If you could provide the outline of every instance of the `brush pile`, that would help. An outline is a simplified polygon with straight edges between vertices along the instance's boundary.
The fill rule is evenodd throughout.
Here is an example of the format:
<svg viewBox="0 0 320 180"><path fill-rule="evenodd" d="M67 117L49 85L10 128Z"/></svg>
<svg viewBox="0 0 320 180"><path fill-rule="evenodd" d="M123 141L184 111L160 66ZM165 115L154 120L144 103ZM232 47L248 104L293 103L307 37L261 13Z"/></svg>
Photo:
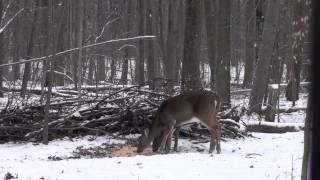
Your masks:
<svg viewBox="0 0 320 180"><path fill-rule="evenodd" d="M170 97L170 96L163 93L150 91L143 87L136 86L118 88L107 87L97 88L82 88L81 95L70 89L63 88L55 90L51 97L49 115L50 119L49 126L49 140L56 139L56 138L82 136L90 134L98 135L102 135L106 134L114 136L142 133L143 130L149 127L154 115L162 101ZM45 105L40 103L39 91L29 91L30 93L34 92L30 101L19 102L12 100L13 98L8 97L8 101L5 106L0 107L0 143L11 141L29 141L36 142L41 140L43 129L43 123L45 111ZM222 137L238 138L245 136L245 132L238 121L238 117L234 115L235 108L221 113ZM188 137L200 136L209 137L209 134L205 128L197 125L191 125L190 128L184 128L181 133L181 136L190 136ZM10 97L14 97L14 92L12 92Z"/></svg>

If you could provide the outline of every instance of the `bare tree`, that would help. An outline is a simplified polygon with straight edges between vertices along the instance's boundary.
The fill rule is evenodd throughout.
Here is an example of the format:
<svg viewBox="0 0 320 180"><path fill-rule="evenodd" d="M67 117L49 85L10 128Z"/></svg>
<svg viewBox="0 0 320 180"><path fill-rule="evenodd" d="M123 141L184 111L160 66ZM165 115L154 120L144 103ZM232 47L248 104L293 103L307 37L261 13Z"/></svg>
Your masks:
<svg viewBox="0 0 320 180"><path fill-rule="evenodd" d="M145 55L144 42L143 40L139 40L139 57L136 61L136 83L141 84L144 82L144 69ZM138 7L137 7L139 10L139 20L138 33L141 37L144 33L145 21L145 9L143 0L138 0Z"/></svg>
<svg viewBox="0 0 320 180"><path fill-rule="evenodd" d="M96 76L96 81L104 81L106 78L106 73L105 58L103 55L103 48L99 48L96 52L96 61L97 67ZM102 34L101 34L103 30L105 21L104 22L105 16L104 18L105 14L103 8L104 8L103 4L104 0L98 0L98 8L97 17L97 37L99 37L99 41L103 41Z"/></svg>
<svg viewBox="0 0 320 180"><path fill-rule="evenodd" d="M128 82L128 72L130 57L130 51L131 47L135 47L133 46L126 45L121 49L124 49L124 54L122 66L122 71L120 81L121 84L127 84ZM132 35L132 29L131 31L132 26L132 22L133 8L134 3L131 1L126 1L127 8L124 23L125 23L124 27L125 26L128 36Z"/></svg>
<svg viewBox="0 0 320 180"><path fill-rule="evenodd" d="M5 63L3 62L4 56L4 34L2 33L0 33L0 64L1 64ZM2 88L3 88L3 68L0 67L0 97L3 97L4 96ZM3 3L4 2L0 1L0 17L4 16L3 15ZM2 19L1 20L2 22Z"/></svg>
<svg viewBox="0 0 320 180"><path fill-rule="evenodd" d="M263 27L262 41L261 42L258 53L258 57L257 68L255 72L252 91L249 104L250 104L250 110L258 113L261 109L262 102L266 87L268 83L268 72L274 45L275 41L276 33L278 27L278 23L280 6L280 1L276 0L269 0L265 20Z"/></svg>
<svg viewBox="0 0 320 180"><path fill-rule="evenodd" d="M245 5L245 20L244 25L245 29L245 43L246 41L245 50L245 72L244 77L243 86L247 88L252 86L253 75L254 69L254 64L256 60L256 48L257 44L256 37L256 18L255 1L246 1L244 7Z"/></svg>
<svg viewBox="0 0 320 180"><path fill-rule="evenodd" d="M167 81L168 79L168 82L166 88L167 93L172 93L173 85L177 82L176 71L178 63L177 62L177 23L178 9L177 7L179 2L174 0L168 0L170 1L165 1L167 2L169 7L168 10L168 18L169 16L167 23L168 23L167 28L168 26L167 33L166 44L165 46L163 63L164 65L164 76Z"/></svg>
<svg viewBox="0 0 320 180"><path fill-rule="evenodd" d="M241 53L243 48L241 47L243 38L241 35L242 31L241 26L241 5L240 0L233 0L229 3L231 3L230 16L230 47L231 45L230 53L230 57L231 65L236 68L235 69L235 80L237 84L240 84L240 74L242 58ZM248 2L246 3L251 3L249 2Z"/></svg>
<svg viewBox="0 0 320 180"><path fill-rule="evenodd" d="M305 32L304 28L306 27L306 24L308 16L305 16L304 11L304 9L306 1L305 0L301 0L299 1L293 1L293 23L292 21L293 29L293 42L291 47L293 50L293 56L289 65L290 65L289 80L286 92L286 95L287 99L293 102L293 105L295 105L295 101L299 99L299 93L300 75L303 49Z"/></svg>
<svg viewBox="0 0 320 180"><path fill-rule="evenodd" d="M37 24L36 25L36 20L38 16L38 11L35 11L31 12L31 27L29 39L27 41L27 50L25 58L28 59L31 57L32 57L32 53L33 47L35 43L35 39L34 37ZM26 94L28 83L31 77L31 63L25 63L25 65L22 82L20 96L24 98ZM32 2L28 1L30 2L25 2L25 6L28 8L32 8ZM39 5L39 0L36 0L35 8L37 8ZM29 20L28 19L24 19L25 23Z"/></svg>
<svg viewBox="0 0 320 180"><path fill-rule="evenodd" d="M304 140L304 151L302 165L301 180L309 180L310 178L311 160L312 139L312 130L313 114L312 99L312 91L311 94L309 96L307 108L307 113L305 121Z"/></svg>
<svg viewBox="0 0 320 180"><path fill-rule="evenodd" d="M12 45L13 43L12 52L12 57L14 62L18 62L20 58L20 46L22 38L22 34L21 32L23 28L20 28L22 23L21 17L17 17L12 27L12 33L13 31L12 38ZM20 66L18 65L12 67L13 69L12 71L13 75L13 80L16 80L20 79ZM19 0L16 0L13 2L15 6L14 5L16 11L23 8L23 4L22 6L23 1Z"/></svg>
<svg viewBox="0 0 320 180"><path fill-rule="evenodd" d="M217 14L218 12L217 27L217 42L219 42L219 46L217 46L217 50L216 73L216 83L217 93L221 96L222 96L226 105L230 105L231 102L230 97L230 55L231 51L230 48L231 42L230 37L230 22L231 8L231 4L230 0L219 0L218 5L218 9Z"/></svg>
<svg viewBox="0 0 320 180"><path fill-rule="evenodd" d="M43 144L48 144L48 126L50 120L49 113L50 107L50 103L52 88L52 83L53 71L51 66L52 62L53 59L54 61L55 56L55 52L54 33L55 31L53 19L54 19L54 7L53 0L49 0L48 5L49 12L48 15L48 23L49 25L47 29L48 37L47 55L52 54L52 56L48 56L48 70L49 68L48 77L48 90L46 96L45 114L44 118L43 131L43 138L42 140Z"/></svg>
<svg viewBox="0 0 320 180"><path fill-rule="evenodd" d="M147 74L148 80L150 83L149 88L151 89L155 89L154 83L155 79L155 59L154 52L155 48L154 45L154 41L148 41L146 42L147 60ZM155 19L153 10L151 2L149 0L145 0L147 10L146 15L146 34L149 35L153 35L155 27L154 29L153 19Z"/></svg>
<svg viewBox="0 0 320 180"><path fill-rule="evenodd" d="M203 9L203 1L193 0L186 0L186 22L185 29L184 52L184 56L182 70L182 74L183 90L187 91L189 90L193 90L201 88L200 73L199 64L200 66L200 45L201 21L202 17L201 16Z"/></svg>
<svg viewBox="0 0 320 180"><path fill-rule="evenodd" d="M79 15L79 24L78 41L78 45L79 49L78 60L75 61L75 65L77 69L76 72L77 72L75 78L74 77L75 85L75 89L78 90L79 90L79 95L81 91L81 82L82 72L83 48L82 50L83 42L83 28L84 10L84 2L83 0L79 0L79 9L78 7Z"/></svg>
<svg viewBox="0 0 320 180"><path fill-rule="evenodd" d="M217 29L216 25L217 15L217 1L207 0L205 0L205 9L206 23L207 41L208 51L209 61L211 72L211 76L210 74L211 80L210 84L211 88L211 89L215 89L215 75L216 59L217 47L217 43L216 38L217 40Z"/></svg>

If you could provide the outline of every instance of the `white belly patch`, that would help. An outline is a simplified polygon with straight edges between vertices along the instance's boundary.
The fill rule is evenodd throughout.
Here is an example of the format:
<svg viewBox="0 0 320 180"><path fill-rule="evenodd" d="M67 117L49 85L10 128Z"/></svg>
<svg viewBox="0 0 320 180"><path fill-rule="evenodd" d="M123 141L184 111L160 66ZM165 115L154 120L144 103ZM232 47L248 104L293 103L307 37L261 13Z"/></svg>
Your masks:
<svg viewBox="0 0 320 180"><path fill-rule="evenodd" d="M205 126L206 128L207 126L207 125L203 123L200 119L196 117L192 117L191 119L180 124L182 126L186 124L195 123L201 124Z"/></svg>

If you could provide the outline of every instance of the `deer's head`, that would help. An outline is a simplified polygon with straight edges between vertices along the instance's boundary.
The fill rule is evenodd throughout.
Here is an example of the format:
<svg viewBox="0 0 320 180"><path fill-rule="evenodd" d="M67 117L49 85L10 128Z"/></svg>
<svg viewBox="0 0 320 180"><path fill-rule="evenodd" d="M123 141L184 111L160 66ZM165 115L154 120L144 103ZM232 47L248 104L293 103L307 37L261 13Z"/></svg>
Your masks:
<svg viewBox="0 0 320 180"><path fill-rule="evenodd" d="M143 151L146 147L148 144L147 145L148 130L145 130L141 136L139 137L138 141L137 152L139 153L143 152Z"/></svg>

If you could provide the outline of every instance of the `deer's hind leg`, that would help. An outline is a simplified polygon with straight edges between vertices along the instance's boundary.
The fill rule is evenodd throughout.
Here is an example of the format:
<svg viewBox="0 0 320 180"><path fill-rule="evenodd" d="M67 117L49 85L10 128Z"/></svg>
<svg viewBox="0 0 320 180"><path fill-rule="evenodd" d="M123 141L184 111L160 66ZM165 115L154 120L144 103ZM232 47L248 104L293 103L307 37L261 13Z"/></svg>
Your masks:
<svg viewBox="0 0 320 180"><path fill-rule="evenodd" d="M176 127L174 134L175 139L174 146L174 151L177 152L178 142L179 135L181 127Z"/></svg>
<svg viewBox="0 0 320 180"><path fill-rule="evenodd" d="M161 144L164 137L164 134L162 129L161 132L158 136L154 138L152 145L153 152L157 152L159 149L160 148L161 150Z"/></svg>
<svg viewBox="0 0 320 180"><path fill-rule="evenodd" d="M212 153L215 148L216 144L216 131L211 128L209 128L209 133L210 131L211 137L210 144L209 153Z"/></svg>
<svg viewBox="0 0 320 180"><path fill-rule="evenodd" d="M221 150L220 142L221 136L221 126L218 124L213 125L210 129L209 127L209 129L211 136L211 140L210 144L209 153L212 153L216 148L217 153L220 154Z"/></svg>
<svg viewBox="0 0 320 180"><path fill-rule="evenodd" d="M169 153L171 148L171 143L172 137L173 127L172 130L170 130L166 140L165 147L165 152L168 153Z"/></svg>
<svg viewBox="0 0 320 180"><path fill-rule="evenodd" d="M171 146L171 140L173 129L174 129L175 121L170 121L173 123L168 124L163 127L163 135L161 145L161 150L162 150L164 146L165 148L166 153L169 153Z"/></svg>
<svg viewBox="0 0 320 180"><path fill-rule="evenodd" d="M215 135L216 141L216 150L219 155L221 151L220 139L221 141L221 127L219 123L217 124L216 137Z"/></svg>

